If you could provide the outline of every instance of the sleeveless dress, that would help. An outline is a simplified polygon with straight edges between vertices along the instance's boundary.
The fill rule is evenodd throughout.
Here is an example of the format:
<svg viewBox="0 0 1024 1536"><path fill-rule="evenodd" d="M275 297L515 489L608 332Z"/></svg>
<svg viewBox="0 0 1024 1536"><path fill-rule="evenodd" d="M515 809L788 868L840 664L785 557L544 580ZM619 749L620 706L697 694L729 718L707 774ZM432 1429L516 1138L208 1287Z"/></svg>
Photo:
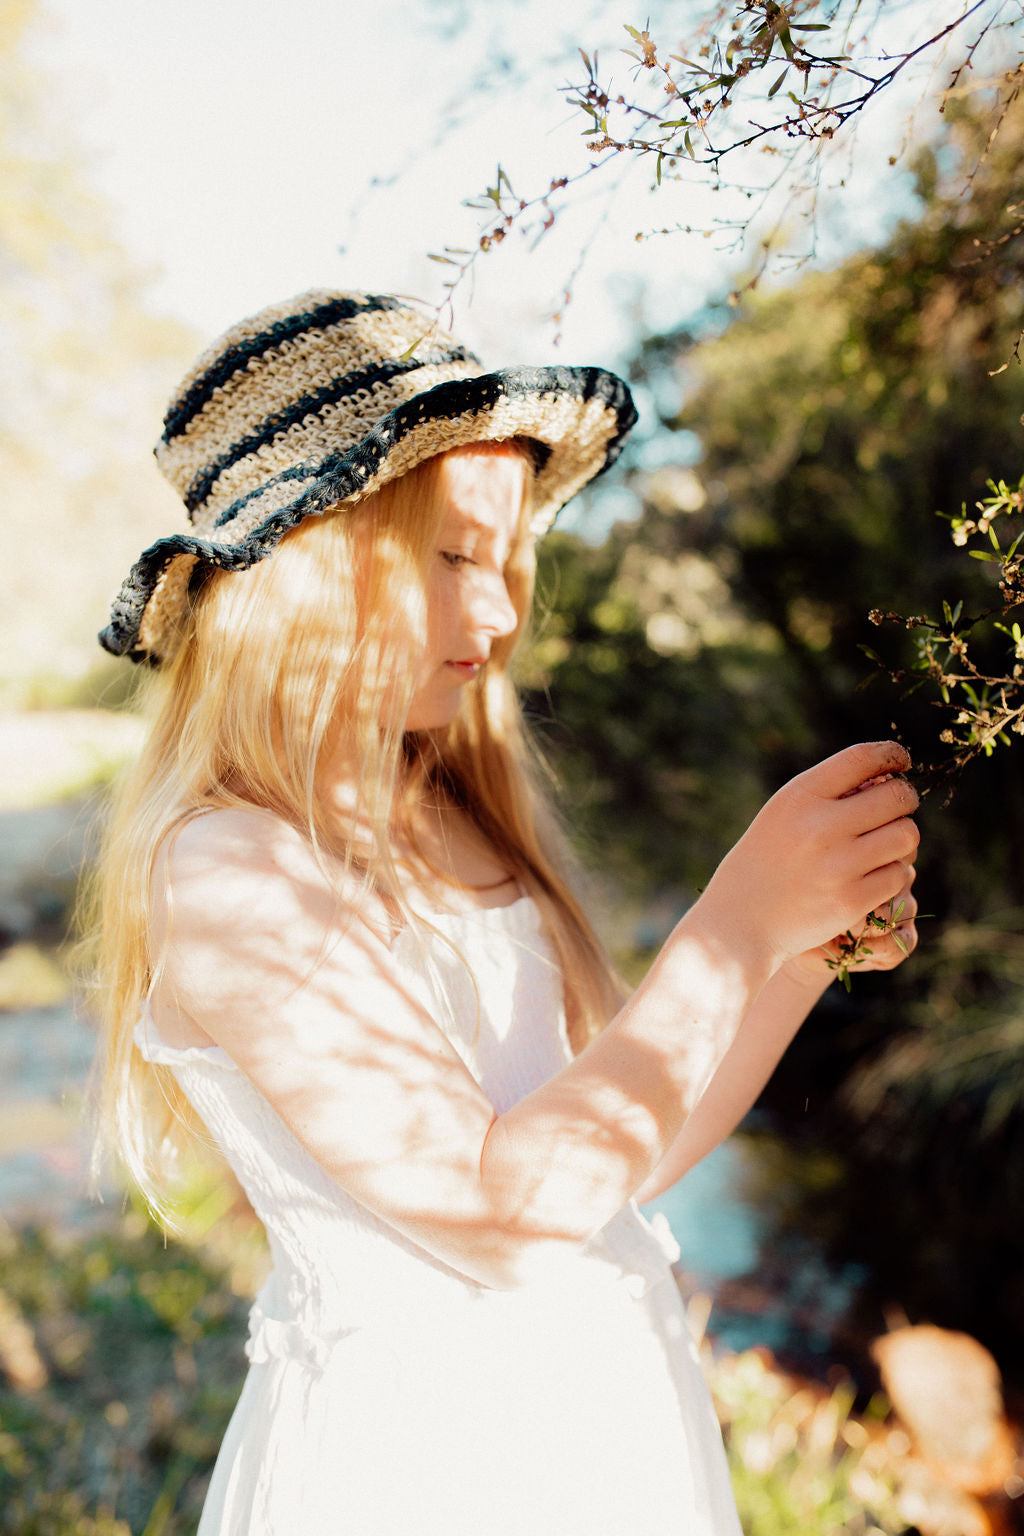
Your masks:
<svg viewBox="0 0 1024 1536"><path fill-rule="evenodd" d="M240 1180L268 1235L273 1267L251 1310L247 1378L217 1460L198 1536L740 1536L721 1437L669 1263L676 1253L629 1203L592 1240L513 1292L488 1289L449 1268L349 1197L305 1151L259 1092L220 1047L179 1049L162 1044L147 1010L136 1027L136 1041L147 1060L170 1066ZM431 917L425 937L405 928L394 941L394 960L500 1113L570 1061L560 976L531 899L505 907Z"/></svg>

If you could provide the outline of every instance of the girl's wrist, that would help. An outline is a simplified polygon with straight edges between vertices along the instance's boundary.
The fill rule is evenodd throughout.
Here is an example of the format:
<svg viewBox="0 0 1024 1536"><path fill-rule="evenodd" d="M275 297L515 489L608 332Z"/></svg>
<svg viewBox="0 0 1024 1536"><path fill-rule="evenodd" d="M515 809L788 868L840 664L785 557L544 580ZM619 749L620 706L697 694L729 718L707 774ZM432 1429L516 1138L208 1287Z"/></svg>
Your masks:
<svg viewBox="0 0 1024 1536"><path fill-rule="evenodd" d="M806 956L794 956L784 962L779 971L789 982L803 992L813 995L821 995L828 987L834 979L834 972L827 967L824 952L816 956L818 964L808 964Z"/></svg>
<svg viewBox="0 0 1024 1536"><path fill-rule="evenodd" d="M688 939L698 941L709 956L726 960L746 977L755 994L779 969L784 960L743 916L715 901L713 889L709 888L689 910L677 926L669 941Z"/></svg>

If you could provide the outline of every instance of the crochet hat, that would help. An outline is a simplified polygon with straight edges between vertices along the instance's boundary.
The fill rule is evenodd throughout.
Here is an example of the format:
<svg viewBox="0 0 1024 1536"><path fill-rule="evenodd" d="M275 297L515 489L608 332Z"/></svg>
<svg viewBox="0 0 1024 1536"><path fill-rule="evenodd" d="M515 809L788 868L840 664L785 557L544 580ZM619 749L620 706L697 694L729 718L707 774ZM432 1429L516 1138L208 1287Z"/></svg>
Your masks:
<svg viewBox="0 0 1024 1536"><path fill-rule="evenodd" d="M267 309L233 327L201 355L170 404L156 455L159 466L185 502L192 530L160 539L141 554L120 591L99 642L113 654L159 663L174 654L187 607L189 583L197 564L239 572L270 555L286 531L307 517L368 495L434 455L476 442L524 438L535 444L534 532L546 532L562 505L614 460L636 416L628 389L618 377L597 367L519 367L486 373L477 359L422 313L392 296L314 291Z"/></svg>

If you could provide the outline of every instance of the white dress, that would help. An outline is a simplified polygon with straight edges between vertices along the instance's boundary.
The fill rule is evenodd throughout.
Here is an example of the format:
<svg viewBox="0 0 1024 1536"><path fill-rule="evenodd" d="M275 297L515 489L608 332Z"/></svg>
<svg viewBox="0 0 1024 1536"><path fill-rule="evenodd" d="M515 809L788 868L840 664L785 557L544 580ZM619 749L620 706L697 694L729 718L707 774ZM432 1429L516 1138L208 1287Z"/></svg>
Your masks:
<svg viewBox="0 0 1024 1536"><path fill-rule="evenodd" d="M515 1291L487 1290L436 1260L344 1193L303 1149L266 1101L221 1048L174 1049L162 1043L146 1013L135 1036L147 1059L169 1065L230 1162L267 1230L274 1266L251 1311L247 1378L219 1454L198 1536L741 1536L719 1430L670 1267L671 1251L631 1204L550 1272ZM395 939L394 957L500 1113L551 1076L569 1060L560 980L532 900L505 907L435 918L425 946L407 929Z"/></svg>

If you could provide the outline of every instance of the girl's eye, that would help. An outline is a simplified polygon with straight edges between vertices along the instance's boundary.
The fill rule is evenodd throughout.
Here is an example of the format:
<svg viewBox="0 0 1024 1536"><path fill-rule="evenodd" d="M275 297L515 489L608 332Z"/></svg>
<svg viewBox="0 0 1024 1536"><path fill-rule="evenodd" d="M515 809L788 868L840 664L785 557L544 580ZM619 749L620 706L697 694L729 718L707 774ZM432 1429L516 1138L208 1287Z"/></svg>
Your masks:
<svg viewBox="0 0 1024 1536"><path fill-rule="evenodd" d="M441 551L442 559L452 568L458 568L463 565L473 564L474 563L469 556L455 551Z"/></svg>

